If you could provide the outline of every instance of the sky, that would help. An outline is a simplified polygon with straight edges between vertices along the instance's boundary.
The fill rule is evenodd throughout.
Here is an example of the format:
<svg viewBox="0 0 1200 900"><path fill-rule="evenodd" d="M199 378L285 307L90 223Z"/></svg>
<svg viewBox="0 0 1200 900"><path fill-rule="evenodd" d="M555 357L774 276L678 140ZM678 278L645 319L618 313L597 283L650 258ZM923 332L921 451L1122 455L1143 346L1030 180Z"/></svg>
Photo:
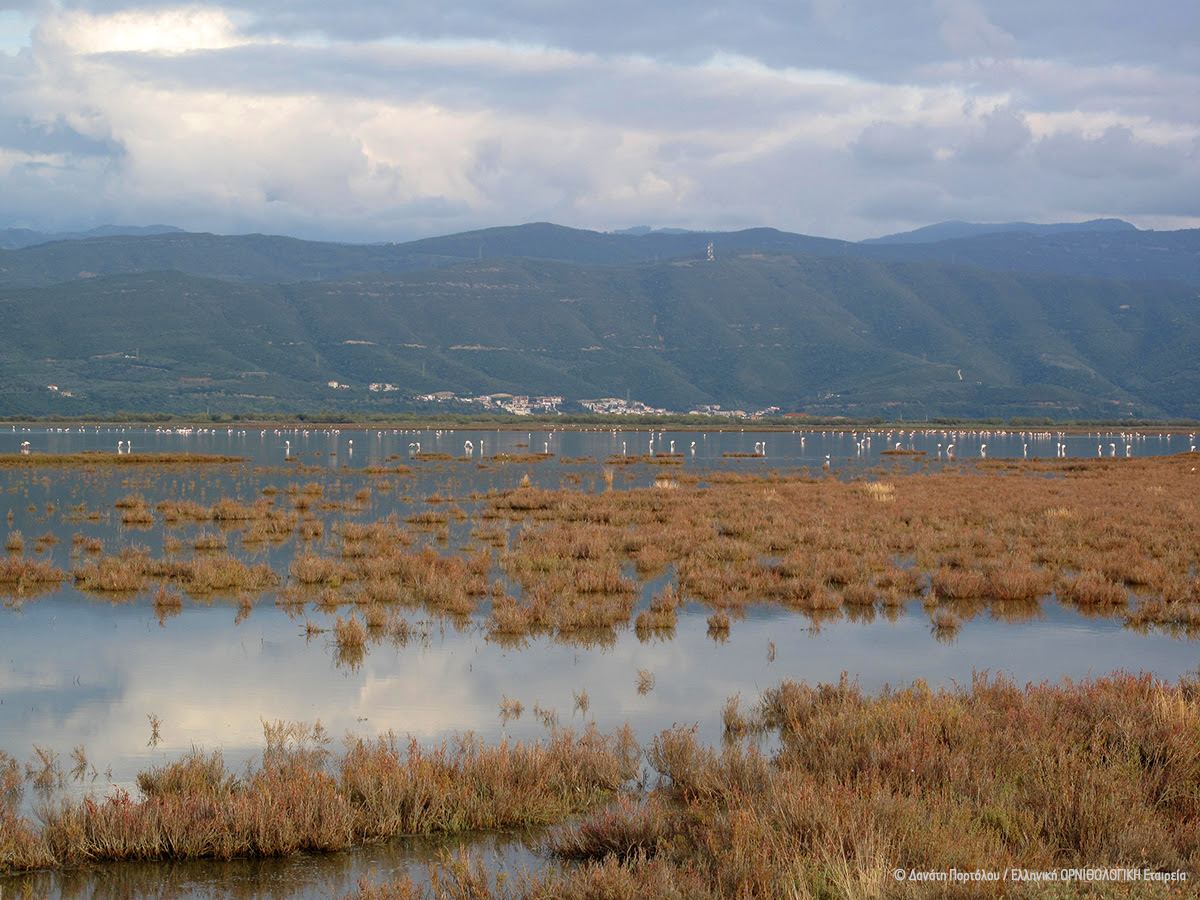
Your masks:
<svg viewBox="0 0 1200 900"><path fill-rule="evenodd" d="M1192 0L749 0L737 3L706 1L418 0L313 0L181 5L155 0L0 0L0 226L66 231L106 224L164 224L217 233L263 232L348 241L392 241L537 220L605 231L640 225L724 230L760 226L854 241L948 220L1067 222L1114 216L1156 230L1200 227L1200 3Z"/></svg>

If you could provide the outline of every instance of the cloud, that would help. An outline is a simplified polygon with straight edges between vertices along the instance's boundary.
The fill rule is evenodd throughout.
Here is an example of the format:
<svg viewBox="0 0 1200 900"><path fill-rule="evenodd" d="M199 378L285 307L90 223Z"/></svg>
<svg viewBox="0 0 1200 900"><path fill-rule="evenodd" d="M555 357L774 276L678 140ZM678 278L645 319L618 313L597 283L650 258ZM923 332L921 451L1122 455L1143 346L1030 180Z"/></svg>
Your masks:
<svg viewBox="0 0 1200 900"><path fill-rule="evenodd" d="M981 116L977 126L971 130L957 152L961 159L979 164L996 164L1010 159L1029 145L1032 139L1032 133L1022 114L1008 106L1002 106Z"/></svg>
<svg viewBox="0 0 1200 900"><path fill-rule="evenodd" d="M760 224L854 239L953 212L958 218L1067 218L1087 204L1090 215L1186 215L1173 191L1195 178L1200 125L1200 75L1174 64L1176 51L1165 47L1170 13L1195 18L1186 7L1152 3L1109 62L1096 63L1086 38L1115 47L1121 29L1117 7L1102 0L1094 21L1074 7L1079 34L1067 31L1058 5L945 0L903 10L881 0L820 0L791 7L762 0L736 10L718 5L545 4L526 0L441 6L355 2L334 10L316 2L258 3L237 8L113 0L65 1L20 12L35 25L25 47L0 56L0 218L35 227L82 227L109 221L163 221L204 230L277 230L313 236L389 240L478 226L544 219L585 227L622 227L632 222L709 228ZM1105 209L1091 209L1080 184L1117 177L1127 193L1104 190ZM1057 53L1044 34L1061 30Z"/></svg>
<svg viewBox="0 0 1200 900"><path fill-rule="evenodd" d="M935 152L932 136L928 129L921 125L908 125L891 122L873 122L864 129L852 146L852 150L856 158L869 164L881 164L889 166L907 166L933 161Z"/></svg>
<svg viewBox="0 0 1200 900"><path fill-rule="evenodd" d="M1118 176L1135 179L1154 179L1176 174L1187 160L1171 147L1158 146L1137 138L1130 128L1121 125L1108 127L1101 135L1093 138L1079 133L1068 133L1052 135L1039 142L1037 152L1040 161L1048 168L1072 178L1094 179Z"/></svg>
<svg viewBox="0 0 1200 900"><path fill-rule="evenodd" d="M974 57L978 56L999 57L1012 55L1016 47L1016 41L1013 35L992 23L982 5L972 0L936 0L935 7L944 17L938 30L939 36L956 56Z"/></svg>

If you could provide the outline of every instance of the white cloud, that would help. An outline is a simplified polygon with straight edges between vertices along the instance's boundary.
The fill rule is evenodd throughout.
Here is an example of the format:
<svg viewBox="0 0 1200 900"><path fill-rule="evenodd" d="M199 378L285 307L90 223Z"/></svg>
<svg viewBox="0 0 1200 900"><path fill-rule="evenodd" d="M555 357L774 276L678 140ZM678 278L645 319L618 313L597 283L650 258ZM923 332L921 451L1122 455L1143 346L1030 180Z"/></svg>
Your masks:
<svg viewBox="0 0 1200 900"><path fill-rule="evenodd" d="M133 10L104 15L93 15L85 12L71 11L47 19L39 30L39 38L45 42L62 44L68 52L79 54L114 53L148 53L177 54L206 49L224 49L249 42L238 33L228 14L218 7L189 6L151 10Z"/></svg>
<svg viewBox="0 0 1200 900"><path fill-rule="evenodd" d="M632 222L699 227L759 224L852 238L891 231L898 222L934 220L950 209L959 218L1065 218L1086 205L1090 215L1200 218L1200 210L1182 210L1176 191L1196 175L1200 114L1200 75L1162 67L1148 50L1154 34L1143 28L1121 62L1073 62L1076 40L1065 38L1063 55L1031 57L1047 19L1028 3L1013 7L970 0L938 0L905 16L871 0L828 2L785 13L763 2L737 22L720 8L660 6L626 23L611 9L533 11L524 3L397 16L392 8L355 2L331 18L323 6L228 8L96 0L89 6L38 7L32 42L15 56L0 55L0 215L49 228L151 220L221 231L249 228L348 238L394 239L461 228L543 219L588 227L620 227ZM1102 210L1080 193L1089 176L1118 178L1126 193L1105 190ZM648 37L669 20L658 49Z"/></svg>

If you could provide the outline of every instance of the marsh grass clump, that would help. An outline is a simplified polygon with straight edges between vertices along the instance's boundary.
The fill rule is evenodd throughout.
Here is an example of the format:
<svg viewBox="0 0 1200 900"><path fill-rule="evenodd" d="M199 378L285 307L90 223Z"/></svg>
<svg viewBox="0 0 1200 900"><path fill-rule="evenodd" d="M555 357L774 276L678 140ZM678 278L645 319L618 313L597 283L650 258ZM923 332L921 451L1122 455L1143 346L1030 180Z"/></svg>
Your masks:
<svg viewBox="0 0 1200 900"><path fill-rule="evenodd" d="M85 591L118 593L139 591L145 586L154 566L147 550L130 547L123 549L117 556L104 556L94 560L90 560L74 569L72 574L76 587Z"/></svg>
<svg viewBox="0 0 1200 900"><path fill-rule="evenodd" d="M520 700L503 695L500 701L500 716L505 723L513 719L519 719L524 711L524 706Z"/></svg>
<svg viewBox="0 0 1200 900"><path fill-rule="evenodd" d="M678 609L682 604L682 599L676 586L668 584L662 592L652 596L649 608L639 612L635 620L635 629L640 639L655 634L666 634L672 632L678 621Z"/></svg>
<svg viewBox="0 0 1200 900"><path fill-rule="evenodd" d="M660 798L654 796L648 800L639 800L622 795L614 804L592 814L579 823L559 829L552 834L543 848L558 859L581 861L613 859L622 864L641 864L658 855L668 853L683 823L666 808Z"/></svg>
<svg viewBox="0 0 1200 900"><path fill-rule="evenodd" d="M1101 572L1093 570L1084 570L1073 577L1067 576L1060 578L1056 585L1057 594L1063 599L1081 606L1123 606L1128 602L1129 592L1126 587L1111 580Z"/></svg>
<svg viewBox="0 0 1200 900"><path fill-rule="evenodd" d="M156 592L152 601L152 605L156 613L161 613L181 610L183 605L182 597L178 594L170 590L164 583Z"/></svg>
<svg viewBox="0 0 1200 900"><path fill-rule="evenodd" d="M209 552L225 550L227 546L227 540L225 536L221 534L212 532L201 531L192 539L192 548L198 551Z"/></svg>
<svg viewBox="0 0 1200 900"><path fill-rule="evenodd" d="M9 531L6 541L5 548L8 553L13 555L22 554L25 544L24 537L21 531L16 529Z"/></svg>
<svg viewBox="0 0 1200 900"><path fill-rule="evenodd" d="M120 512L120 522L127 527L146 528L153 524L154 518L147 500L140 495L132 494L121 497L113 504Z"/></svg>
<svg viewBox="0 0 1200 900"><path fill-rule="evenodd" d="M260 763L241 772L231 771L219 752L195 749L178 760L144 770L137 777L140 799L121 789L104 798L67 799L46 808L40 833L13 813L10 805L0 805L0 872L114 860L260 857L339 849L404 834L451 834L474 829L514 828L555 823L604 801L636 774L638 751L627 729L606 736L591 728L579 733L558 728L547 741L487 746L471 734L431 749L389 734L373 739L348 739L344 755L335 759L323 728L264 720L265 746ZM55 771L56 756L43 749L48 764L38 761L37 770Z"/></svg>
<svg viewBox="0 0 1200 900"><path fill-rule="evenodd" d="M772 760L733 737L720 752L698 744L694 730L675 728L658 735L646 754L660 779L647 796L627 796L551 834L544 847L553 856L576 863L564 871L542 873L543 882L493 888L480 871L470 882L473 893L449 891L443 897L845 897L926 898L925 886L896 887L893 870L958 871L1106 866L1112 858L1154 871L1196 873L1200 860L1197 798L1176 788L1200 774L1192 730L1200 725L1200 687L1192 680L1173 688L1147 677L1121 676L1076 684L1017 687L1010 681L977 676L970 688L934 692L922 684L866 696L851 681L815 686L786 682L764 693L758 709L733 724L774 731L781 746ZM445 885L462 876L456 861L443 859L437 869ZM1000 896L989 888L967 885L951 896ZM1006 889L1003 896L1046 897L1043 884L1035 890ZM1053 896L1110 896L1086 891Z"/></svg>
<svg viewBox="0 0 1200 900"><path fill-rule="evenodd" d="M48 560L29 559L22 557L5 556L0 558L0 589L17 597L27 597L40 593L49 591L67 579L67 573L53 566Z"/></svg>
<svg viewBox="0 0 1200 900"><path fill-rule="evenodd" d="M590 706L590 698L585 688L578 691L573 691L574 710L586 714Z"/></svg>
<svg viewBox="0 0 1200 900"><path fill-rule="evenodd" d="M373 741L359 740L351 743L340 767L340 787L358 812L357 831L372 839L391 835L452 833L468 829L517 827L552 823L612 795L635 771L637 753L630 734L623 730L607 737L590 727L580 734L559 728L545 741L533 744L503 742L489 747L470 734L430 751L411 741L402 744L390 733Z"/></svg>
<svg viewBox="0 0 1200 900"><path fill-rule="evenodd" d="M934 610L931 617L932 629L936 637L944 639L956 636L962 626L962 618L957 612L949 608L942 606Z"/></svg>
<svg viewBox="0 0 1200 900"><path fill-rule="evenodd" d="M64 778L59 762L60 754L51 748L41 746L34 744L34 754L25 767L26 777L38 789L48 791L60 784Z"/></svg>
<svg viewBox="0 0 1200 900"><path fill-rule="evenodd" d="M722 711L722 719L725 735L732 737L742 737L751 729L751 721L742 714L740 706L740 694L728 697Z"/></svg>
<svg viewBox="0 0 1200 900"><path fill-rule="evenodd" d="M338 616L333 629L336 642L339 648L361 648L365 646L367 641L367 626L362 622L358 620L355 614L351 614L348 620Z"/></svg>
<svg viewBox="0 0 1200 900"><path fill-rule="evenodd" d="M727 612L723 610L718 610L710 615L707 620L707 627L708 635L716 640L723 640L728 637L731 626L731 619Z"/></svg>
<svg viewBox="0 0 1200 900"><path fill-rule="evenodd" d="M1171 633L1180 633L1192 639L1200 633L1200 597L1194 600L1184 599L1166 600L1162 598L1149 598L1141 600L1125 617L1126 625L1144 631L1153 626L1157 626Z"/></svg>

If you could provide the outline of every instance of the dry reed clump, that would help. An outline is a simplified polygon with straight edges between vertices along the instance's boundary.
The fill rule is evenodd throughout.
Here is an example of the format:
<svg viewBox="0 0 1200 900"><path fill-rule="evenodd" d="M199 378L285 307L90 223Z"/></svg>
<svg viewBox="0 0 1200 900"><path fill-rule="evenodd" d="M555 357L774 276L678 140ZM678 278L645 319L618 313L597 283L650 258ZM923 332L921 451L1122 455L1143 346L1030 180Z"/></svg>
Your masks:
<svg viewBox="0 0 1200 900"><path fill-rule="evenodd" d="M707 631L709 636L719 639L723 639L728 636L731 626L731 620L729 615L722 610L718 610L709 616L707 620Z"/></svg>
<svg viewBox="0 0 1200 900"><path fill-rule="evenodd" d="M74 569L72 575L77 589L95 592L131 592L140 590L146 585L154 566L147 550L136 548L125 548L117 556L104 556L94 560L90 560Z"/></svg>
<svg viewBox="0 0 1200 900"><path fill-rule="evenodd" d="M200 522L206 521L211 517L209 508L194 501L166 499L156 504L155 509L159 514L166 525L175 525L181 521Z"/></svg>
<svg viewBox="0 0 1200 900"><path fill-rule="evenodd" d="M21 557L7 557L0 557L0 588L17 596L24 596L49 590L67 579L66 573L55 567L47 560L28 559Z"/></svg>
<svg viewBox="0 0 1200 900"><path fill-rule="evenodd" d="M105 593L131 593L143 590L153 578L179 583L189 594L198 595L235 590L262 591L276 583L276 576L267 564L250 566L226 553L219 552L189 560L154 560L145 548L125 548L117 556L103 556L76 567L72 573L75 585L80 590Z"/></svg>
<svg viewBox="0 0 1200 900"><path fill-rule="evenodd" d="M160 586L153 598L152 603L154 610L158 613L181 610L183 605L182 599L180 595L169 590L165 584Z"/></svg>
<svg viewBox="0 0 1200 900"><path fill-rule="evenodd" d="M668 853L682 827L678 818L671 814L658 796L641 801L628 796L620 796L616 803L594 813L581 822L558 830L548 840L544 848L560 859L579 861L613 859L622 864L642 863L660 854Z"/></svg>
<svg viewBox="0 0 1200 900"><path fill-rule="evenodd" d="M192 539L192 546L194 550L208 552L225 550L227 546L227 540L224 535L217 533L202 531Z"/></svg>
<svg viewBox="0 0 1200 900"><path fill-rule="evenodd" d="M682 605L683 601L677 587L668 584L661 593L652 596L649 608L639 612L635 620L635 629L640 639L654 634L661 635L673 632L678 620L678 608Z"/></svg>
<svg viewBox="0 0 1200 900"><path fill-rule="evenodd" d="M1125 624L1143 631L1151 626L1158 626L1172 632L1181 632L1191 639L1200 633L1200 600L1166 600L1162 598L1151 598L1143 600L1130 612L1125 616Z"/></svg>
<svg viewBox="0 0 1200 900"><path fill-rule="evenodd" d="M19 762L0 749L0 803L6 803L16 800L23 788L24 779L21 773Z"/></svg>
<svg viewBox="0 0 1200 900"><path fill-rule="evenodd" d="M982 572L973 570L958 568L939 568L930 575L931 591L941 598L956 600L980 598L987 595L989 588L988 580Z"/></svg>
<svg viewBox="0 0 1200 900"><path fill-rule="evenodd" d="M1085 570L1072 577L1068 576L1060 578L1056 586L1058 596L1062 599L1080 606L1117 606L1126 604L1129 596L1127 588L1108 579L1103 573L1092 570Z"/></svg>
<svg viewBox="0 0 1200 900"><path fill-rule="evenodd" d="M291 577L300 584L309 585L325 585L336 587L354 578L354 573L351 567L339 561L309 553L294 557L290 569Z"/></svg>
<svg viewBox="0 0 1200 900"><path fill-rule="evenodd" d="M500 702L500 717L506 723L513 719L519 719L523 713L524 709L523 703L518 699L510 698L506 695L502 695Z"/></svg>
<svg viewBox="0 0 1200 900"><path fill-rule="evenodd" d="M195 750L176 761L139 773L140 800L122 789L105 798L66 799L44 811L40 834L6 805L0 807L0 872L113 860L259 857L344 849L355 844L398 836L552 824L585 810L612 795L636 774L638 753L628 728L605 736L591 727L581 733L560 729L547 741L486 746L471 734L429 750L389 734L373 740L347 740L345 755L334 761L321 727L264 721L265 747L260 764L240 774L229 770L219 752Z"/></svg>
<svg viewBox="0 0 1200 900"><path fill-rule="evenodd" d="M722 711L722 719L725 735L733 737L742 737L750 731L753 722L741 713L740 694L728 697Z"/></svg>
<svg viewBox="0 0 1200 900"><path fill-rule="evenodd" d="M15 555L23 553L25 543L24 537L21 531L16 529L9 531L5 546L7 553Z"/></svg>
<svg viewBox="0 0 1200 900"><path fill-rule="evenodd" d="M46 868L54 864L54 859L32 823L25 817L19 814L12 804L0 802L0 875L5 875L15 872Z"/></svg>
<svg viewBox="0 0 1200 900"><path fill-rule="evenodd" d="M367 627L364 623L359 621L355 615L351 614L350 618L344 620L341 616L337 617L334 627L335 640L339 648L361 648L365 646L367 641Z"/></svg>
<svg viewBox="0 0 1200 900"><path fill-rule="evenodd" d="M849 682L813 687L787 682L764 694L754 725L778 731L782 749L773 761L737 740L728 742L722 753L699 745L693 731L675 728L659 735L648 754L661 780L647 798L626 797L551 835L544 848L576 866L497 883L463 857L444 859L434 868L434 896L442 900L552 897L927 897L928 885L897 883L893 870L989 872L1118 866L1195 875L1200 865L1200 810L1194 791L1178 789L1200 775L1194 735L1200 724L1200 687L1194 680L1172 688L1145 677L1116 676L1083 684L1018 688L1009 681L977 678L970 690L934 692L920 684L868 698ZM1045 886L995 885L966 882L945 896L1046 896ZM399 881L358 894L359 899L423 896L410 882ZM1110 896L1085 887L1052 896Z"/></svg>
<svg viewBox="0 0 1200 900"><path fill-rule="evenodd" d="M581 734L559 728L547 741L531 744L502 742L490 748L469 734L450 745L427 751L412 741L403 746L392 733L371 741L359 740L351 743L340 767L340 787L356 810L355 831L368 839L403 834L452 833L470 829L519 827L554 823L611 795L636 773L637 751L627 728L607 737L590 727Z"/></svg>
<svg viewBox="0 0 1200 900"><path fill-rule="evenodd" d="M998 604L1001 618L1019 606L1022 615L1061 585L1070 603L1076 594L1092 609L1117 595L1079 575L1090 571L1175 604L1180 598L1179 576L1200 567L1200 552L1175 537L1188 521L1198 526L1196 502L1169 503L1146 484L1169 476L1179 460L1140 460L1124 467L1043 467L1028 475L1019 467L988 475L987 490L979 490L979 477L950 474L892 477L882 489L831 481L746 475L711 477L707 487L688 485L667 493L645 489L584 495L569 491L516 490L493 500L493 512L531 519L501 563L516 580L561 576L573 566L600 566L605 558L634 563L640 578L652 577L673 565L680 588L690 596L726 610L761 601L812 612L837 610L843 602L857 608L894 607L927 590L941 602ZM1110 510L1113 497L1120 498L1123 518L1114 522ZM648 635L649 617L642 617L641 630ZM574 552L582 541L588 553Z"/></svg>
<svg viewBox="0 0 1200 900"><path fill-rule="evenodd" d="M146 528L153 524L154 519L148 502L143 496L130 494L122 497L115 501L115 507L121 511L120 520L123 525L140 528Z"/></svg>

